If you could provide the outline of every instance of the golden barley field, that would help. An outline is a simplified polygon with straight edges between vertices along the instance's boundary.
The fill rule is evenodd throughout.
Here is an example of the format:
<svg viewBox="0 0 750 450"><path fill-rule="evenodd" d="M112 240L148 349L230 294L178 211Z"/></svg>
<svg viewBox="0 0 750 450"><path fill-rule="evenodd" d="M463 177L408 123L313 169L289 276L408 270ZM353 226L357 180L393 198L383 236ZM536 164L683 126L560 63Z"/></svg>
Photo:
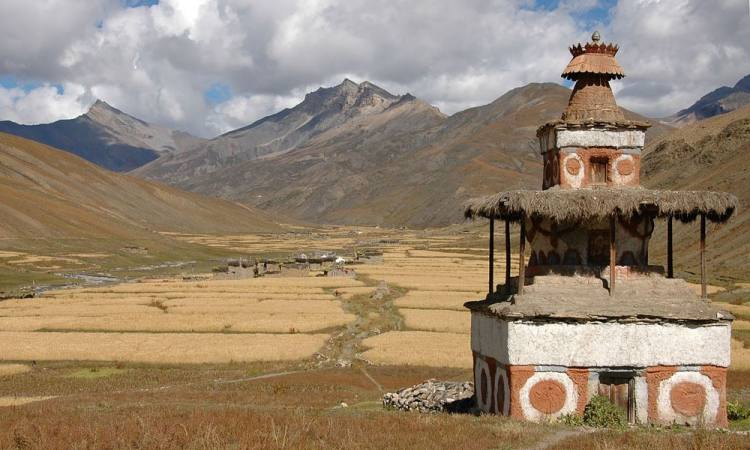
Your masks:
<svg viewBox="0 0 750 450"><path fill-rule="evenodd" d="M227 279L207 274L153 277L113 285L49 291L37 298L0 301L0 353L6 361L55 360L126 361L163 364L306 360L337 346L354 348L352 356L379 365L398 365L470 368L470 315L462 304L485 297L487 288L486 234L475 229L470 232L388 230L340 227L316 232L305 231L275 235L239 235L217 236L169 233L178 239L252 257L285 258L301 252L334 250L348 258L375 250L376 257L363 259L349 266L356 273L356 277L290 276ZM750 371L750 351L747 338L740 334L733 342L733 367ZM0 257L21 264L50 264L55 258L12 251L0 251ZM735 332L748 333L750 306L725 304L727 310L736 315ZM57 257L78 260L107 258L107 254L78 252ZM495 279L501 283L505 268L501 253L495 260ZM512 254L511 274L517 274L518 255ZM0 366L0 375L22 369ZM389 295L375 297L384 286ZM712 288L711 293L720 293L724 288ZM344 337L348 330L357 337Z"/></svg>
<svg viewBox="0 0 750 450"><path fill-rule="evenodd" d="M327 279L310 277L260 278L249 279L184 281L178 278L136 282L98 288L68 289L47 292L39 298L0 301L0 352L5 360L63 360L122 361L175 364L184 363L223 363L235 361L264 361L308 359L324 345L329 336L324 330L341 327L354 320L355 316L344 311L335 290L363 288L364 283L348 278Z"/></svg>

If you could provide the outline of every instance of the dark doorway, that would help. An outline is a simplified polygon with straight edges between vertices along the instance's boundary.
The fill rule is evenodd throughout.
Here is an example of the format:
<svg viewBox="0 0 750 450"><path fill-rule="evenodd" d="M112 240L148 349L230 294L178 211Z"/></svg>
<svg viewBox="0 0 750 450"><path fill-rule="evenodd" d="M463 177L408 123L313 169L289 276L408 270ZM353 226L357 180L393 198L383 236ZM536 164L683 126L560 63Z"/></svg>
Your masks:
<svg viewBox="0 0 750 450"><path fill-rule="evenodd" d="M598 394L608 398L612 403L625 412L629 423L636 423L635 410L634 383L634 378L629 373L617 373L609 374L601 373L599 379Z"/></svg>

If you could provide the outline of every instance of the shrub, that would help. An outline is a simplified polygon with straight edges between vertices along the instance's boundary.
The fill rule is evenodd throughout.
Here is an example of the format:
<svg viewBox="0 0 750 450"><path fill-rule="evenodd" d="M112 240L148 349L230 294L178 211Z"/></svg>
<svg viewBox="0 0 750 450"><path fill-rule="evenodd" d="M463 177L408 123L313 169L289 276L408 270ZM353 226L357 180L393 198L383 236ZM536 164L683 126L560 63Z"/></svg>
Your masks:
<svg viewBox="0 0 750 450"><path fill-rule="evenodd" d="M600 395L595 395L586 406L584 411L583 420L584 424L593 427L621 427L627 424L625 412L612 403L608 398Z"/></svg>
<svg viewBox="0 0 750 450"><path fill-rule="evenodd" d="M580 426L584 425L584 421L582 416L576 413L569 413L559 417L558 421L566 425L571 426Z"/></svg>
<svg viewBox="0 0 750 450"><path fill-rule="evenodd" d="M727 402L727 415L729 420L733 421L744 420L750 418L750 409L744 406L738 402Z"/></svg>

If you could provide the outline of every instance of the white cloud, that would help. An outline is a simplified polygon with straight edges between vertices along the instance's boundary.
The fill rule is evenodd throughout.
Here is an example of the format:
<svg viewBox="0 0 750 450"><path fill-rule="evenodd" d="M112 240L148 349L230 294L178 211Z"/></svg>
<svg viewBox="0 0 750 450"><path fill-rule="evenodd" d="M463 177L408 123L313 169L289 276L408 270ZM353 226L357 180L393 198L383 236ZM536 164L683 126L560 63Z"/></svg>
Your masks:
<svg viewBox="0 0 750 450"><path fill-rule="evenodd" d="M207 125L218 134L222 134L229 131L245 126L260 118L280 111L285 108L292 107L300 101L300 97L292 96L257 95L249 96L239 95L216 106L209 114L207 118Z"/></svg>
<svg viewBox="0 0 750 450"><path fill-rule="evenodd" d="M622 49L617 56L627 75L623 81L614 83L619 103L633 110L656 117L666 116L690 105L703 95L723 85L731 85L750 72L750 13L747 2L732 0L642 0L635 2L620 1L614 12L610 35L605 37L617 41Z"/></svg>
<svg viewBox="0 0 750 450"><path fill-rule="evenodd" d="M94 100L83 86L71 83L67 83L62 86L63 92L59 92L57 87L46 84L27 91L19 88L6 88L0 87L0 109L3 113L3 119L26 124L32 124L45 123L61 119L73 118L85 112Z"/></svg>
<svg viewBox="0 0 750 450"><path fill-rule="evenodd" d="M410 92L450 112L490 102L508 90L533 81L560 81L559 75L568 60L567 45L589 37L591 30L580 30L580 14L597 5L596 0L564 0L556 10L531 10L532 0L204 0L164 0L152 7L123 8L118 0L28 2L24 0L3 0L0 5L0 74L27 80L76 86L142 119L208 136L246 124L301 99L307 89L339 83L345 74L356 80L370 80L396 93ZM612 12L612 23L601 30L604 37L621 43L619 58L629 77L614 84L620 104L648 115L665 115L690 104L703 94L723 84L731 84L750 71L750 20L746 4L735 0L645 0L620 1ZM17 106L0 105L0 119L20 118L37 121L55 111L67 114L74 110L65 95L46 95L48 101L62 103L40 109L40 114L19 114ZM204 96L207 89L217 83L228 86L234 97L219 105L211 105Z"/></svg>

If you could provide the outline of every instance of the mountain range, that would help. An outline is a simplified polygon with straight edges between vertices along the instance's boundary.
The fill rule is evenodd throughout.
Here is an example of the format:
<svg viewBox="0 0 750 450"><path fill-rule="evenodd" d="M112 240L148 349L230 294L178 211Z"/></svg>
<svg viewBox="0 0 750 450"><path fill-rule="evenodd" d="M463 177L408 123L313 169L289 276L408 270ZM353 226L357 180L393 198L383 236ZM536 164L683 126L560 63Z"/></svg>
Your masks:
<svg viewBox="0 0 750 450"><path fill-rule="evenodd" d="M560 117L570 94L568 88L552 83L535 83L510 91L490 104L466 110L448 117L429 104L409 94L396 96L368 82L358 83L346 80L337 86L313 91L298 105L206 142L187 152L164 156L135 170L133 174L175 185L188 190L229 199L309 222L347 224L370 224L390 226L440 226L461 221L462 204L469 198L503 189L540 187L541 160L535 134L539 124ZM669 128L657 123L649 133L656 136ZM643 120L641 116L627 112L629 117Z"/></svg>
<svg viewBox="0 0 750 450"><path fill-rule="evenodd" d="M128 171L154 160L162 155L183 152L204 140L186 133L150 124L126 114L102 101L96 101L86 113L73 119L61 120L48 124L22 125L9 121L0 121L0 131L20 136L70 152L98 165L114 171Z"/></svg>
<svg viewBox="0 0 750 450"><path fill-rule="evenodd" d="M119 156L138 166L130 174L170 184L176 187L252 206L276 214L314 223L367 224L390 226L440 226L460 221L461 206L468 198L512 188L539 188L541 164L535 132L540 123L559 118L571 91L555 83L533 83L510 91L489 104L447 116L433 106L409 94L395 95L369 82L356 83L346 78L341 84L309 93L300 104L208 141L147 124L99 101L82 117L46 125L58 139L108 142L107 146L101 144L91 153ZM692 120L724 110L696 107L716 102L725 108L739 103L750 83L748 76L731 88L721 88L705 96L691 108L702 113L691 113ZM646 139L650 150L672 127L656 120ZM68 130L66 122L95 126L94 137ZM133 162L139 151L148 151L150 161L144 164ZM71 144L77 154L86 153L87 145ZM627 118L645 120L641 116L625 110ZM690 120L675 122L686 127ZM31 126L40 131L44 125Z"/></svg>
<svg viewBox="0 0 750 450"><path fill-rule="evenodd" d="M665 123L677 126L682 126L700 120L705 119L736 110L750 104L750 75L747 75L736 83L733 87L723 86L710 92L702 97L695 103L689 107L680 111L664 120Z"/></svg>

